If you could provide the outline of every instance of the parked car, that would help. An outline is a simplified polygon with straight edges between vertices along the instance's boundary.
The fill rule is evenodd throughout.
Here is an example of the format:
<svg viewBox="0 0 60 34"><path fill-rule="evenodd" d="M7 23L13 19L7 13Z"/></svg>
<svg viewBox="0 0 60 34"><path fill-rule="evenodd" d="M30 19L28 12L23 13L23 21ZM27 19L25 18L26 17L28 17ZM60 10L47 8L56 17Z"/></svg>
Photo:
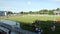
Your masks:
<svg viewBox="0 0 60 34"><path fill-rule="evenodd" d="M8 20L0 20L0 30L2 31L4 31L0 33L3 33L4 32L4 34L7 33L5 34L10 34L8 33L13 34L20 34L20 23L14 22L16 21Z"/></svg>

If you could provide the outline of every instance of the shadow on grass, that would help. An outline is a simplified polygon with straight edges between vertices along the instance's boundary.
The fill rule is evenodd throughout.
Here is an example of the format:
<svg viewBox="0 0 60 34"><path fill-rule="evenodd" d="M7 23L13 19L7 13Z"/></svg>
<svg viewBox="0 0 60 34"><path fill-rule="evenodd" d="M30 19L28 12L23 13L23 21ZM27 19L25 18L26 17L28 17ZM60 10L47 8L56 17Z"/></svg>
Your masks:
<svg viewBox="0 0 60 34"><path fill-rule="evenodd" d="M40 21L35 21L31 24L27 23L23 22L21 22L19 21L22 29L28 30L34 32L34 29L32 27L34 26L32 24L35 23L35 24L43 29L43 34L60 34L60 22L52 21L47 20L49 21L44 21L38 20ZM52 26L55 25L56 26L56 30L54 31L55 32L51 31L51 26Z"/></svg>

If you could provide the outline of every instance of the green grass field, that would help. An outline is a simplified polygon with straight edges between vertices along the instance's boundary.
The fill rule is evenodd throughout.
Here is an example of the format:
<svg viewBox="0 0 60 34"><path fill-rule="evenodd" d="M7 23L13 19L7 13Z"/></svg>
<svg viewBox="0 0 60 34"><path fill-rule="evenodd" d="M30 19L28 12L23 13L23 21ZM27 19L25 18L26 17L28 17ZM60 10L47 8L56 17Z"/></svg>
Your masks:
<svg viewBox="0 0 60 34"><path fill-rule="evenodd" d="M52 15L48 16L30 16L24 15L26 16L8 16L8 18L6 17L0 19L7 19L17 21L25 22L29 23L27 22L31 23L36 20L40 20L45 21L50 20L54 21L55 20L59 20L60 18L60 16L56 16Z"/></svg>
<svg viewBox="0 0 60 34"><path fill-rule="evenodd" d="M39 20L43 21L41 25L42 29L44 30L44 34L54 34L52 33L57 34L59 33L60 34L60 23L56 23L56 31L55 32L51 32L50 30L50 26L53 24L50 24L55 22L50 22L56 20L60 20L60 16L55 16L57 15L53 16L55 15L45 16L28 16L26 15L22 16L18 15L20 16L8 16L8 19L7 16L3 17L0 17L0 19L7 19L20 22L22 28L28 30L33 31L32 27L29 27L28 25L33 23L35 20ZM47 29L45 29L46 26ZM48 23L48 21L49 21L49 22Z"/></svg>

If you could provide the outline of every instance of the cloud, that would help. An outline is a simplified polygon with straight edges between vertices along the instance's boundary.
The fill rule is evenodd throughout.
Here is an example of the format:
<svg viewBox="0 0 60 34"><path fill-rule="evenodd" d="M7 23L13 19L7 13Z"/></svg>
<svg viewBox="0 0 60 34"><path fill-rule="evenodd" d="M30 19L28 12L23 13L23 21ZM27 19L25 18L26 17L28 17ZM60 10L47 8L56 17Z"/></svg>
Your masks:
<svg viewBox="0 0 60 34"><path fill-rule="evenodd" d="M31 2L29 1L26 3L29 5L31 5Z"/></svg>
<svg viewBox="0 0 60 34"><path fill-rule="evenodd" d="M11 7L5 6L4 7L0 7L0 10L8 11L11 10Z"/></svg>
<svg viewBox="0 0 60 34"><path fill-rule="evenodd" d="M11 7L5 7L3 8L7 11L11 9Z"/></svg>

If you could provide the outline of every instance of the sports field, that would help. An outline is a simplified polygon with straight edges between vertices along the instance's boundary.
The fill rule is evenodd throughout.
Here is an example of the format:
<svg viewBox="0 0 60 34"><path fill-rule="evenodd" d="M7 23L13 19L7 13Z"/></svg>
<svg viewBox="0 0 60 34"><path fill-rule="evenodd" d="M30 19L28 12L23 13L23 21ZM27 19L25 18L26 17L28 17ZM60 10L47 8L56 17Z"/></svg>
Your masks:
<svg viewBox="0 0 60 34"><path fill-rule="evenodd" d="M56 20L60 20L60 16L54 15L50 15L38 16L30 16L26 15L20 16L21 15L17 16L11 16L1 17L1 19L7 19L11 20L24 22L31 23L36 20L40 20L45 21L49 20L53 21Z"/></svg>

